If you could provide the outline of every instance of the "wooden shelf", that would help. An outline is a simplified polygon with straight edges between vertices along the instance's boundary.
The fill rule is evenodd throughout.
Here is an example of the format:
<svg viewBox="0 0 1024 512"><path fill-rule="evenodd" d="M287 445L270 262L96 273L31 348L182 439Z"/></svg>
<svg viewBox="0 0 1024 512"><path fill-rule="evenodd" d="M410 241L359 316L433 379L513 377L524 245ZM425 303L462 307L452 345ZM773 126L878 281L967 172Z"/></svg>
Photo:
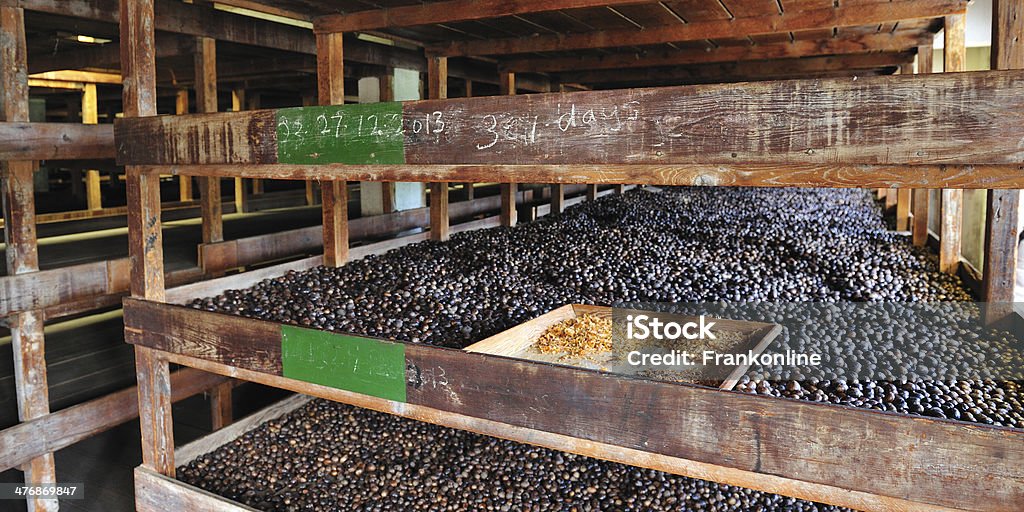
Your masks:
<svg viewBox="0 0 1024 512"><path fill-rule="evenodd" d="M1024 454L1024 431L732 392L683 384L667 383L485 354L316 331L152 301L127 299L124 306L128 342L155 350L170 362L414 419L619 462L860 509L932 506L979 510L1007 510L1024 501L1024 470L1017 462ZM279 269L254 276L243 274L201 284L202 294L241 288L285 270ZM361 369L374 368L368 374L344 363L358 353ZM949 464L951 454L971 464ZM181 301L192 295L172 292L169 296Z"/></svg>

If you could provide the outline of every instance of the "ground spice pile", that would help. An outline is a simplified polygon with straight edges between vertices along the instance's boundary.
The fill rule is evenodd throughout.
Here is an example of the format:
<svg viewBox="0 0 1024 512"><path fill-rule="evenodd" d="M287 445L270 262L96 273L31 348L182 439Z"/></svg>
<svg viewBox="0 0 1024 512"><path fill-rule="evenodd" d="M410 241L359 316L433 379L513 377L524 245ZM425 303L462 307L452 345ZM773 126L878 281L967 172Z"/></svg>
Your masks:
<svg viewBox="0 0 1024 512"><path fill-rule="evenodd" d="M539 352L547 354L560 354L562 359L586 357L592 355L609 353L612 348L612 321L611 317L590 314L583 315L565 320L546 329L535 343L535 347Z"/></svg>

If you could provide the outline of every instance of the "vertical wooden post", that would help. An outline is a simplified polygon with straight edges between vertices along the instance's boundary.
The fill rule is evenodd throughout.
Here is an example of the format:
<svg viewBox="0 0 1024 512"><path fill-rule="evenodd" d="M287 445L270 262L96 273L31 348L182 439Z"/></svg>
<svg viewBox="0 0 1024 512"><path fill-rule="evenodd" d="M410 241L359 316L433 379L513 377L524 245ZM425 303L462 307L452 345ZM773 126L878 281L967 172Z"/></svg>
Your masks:
<svg viewBox="0 0 1024 512"><path fill-rule="evenodd" d="M179 200L182 202L191 202L193 198L192 177L183 175L179 177ZM189 113L189 94L188 89L181 88L176 91L176 107L175 111L176 115L184 115Z"/></svg>
<svg viewBox="0 0 1024 512"><path fill-rule="evenodd" d="M501 201L500 220L502 225L511 227L516 225L518 219L516 203L517 199L517 184L513 182L501 184ZM515 74L511 72L500 72L499 77L499 94L504 95L516 95L516 81Z"/></svg>
<svg viewBox="0 0 1024 512"><path fill-rule="evenodd" d="M928 228L930 205L930 191L927 189L913 189L913 213L912 242L914 246L923 247L927 244L928 238ZM917 73L931 73L933 65L933 48L931 44L918 46L917 59Z"/></svg>
<svg viewBox="0 0 1024 512"><path fill-rule="evenodd" d="M963 190L943 189L941 195L941 204L939 265L942 272L955 274L958 269L961 250L962 221L963 209ZM966 54L965 39L965 15L959 14L945 17L944 38L944 72L956 72L965 71Z"/></svg>
<svg viewBox="0 0 1024 512"><path fill-rule="evenodd" d="M890 195L887 199L894 203L896 210L896 219L895 226L897 231L907 231L911 228L909 226L912 194L911 189L896 189L890 191ZM914 75L914 64L911 62L901 64L899 70L901 75Z"/></svg>
<svg viewBox="0 0 1024 512"><path fill-rule="evenodd" d="M244 105L246 110L259 110L261 106L262 95L258 92L247 95ZM250 179L251 185L251 195L259 195L264 193L264 183L262 179L255 178ZM246 91L243 89L239 89L244 95Z"/></svg>
<svg viewBox="0 0 1024 512"><path fill-rule="evenodd" d="M85 124L98 124L98 101L96 83L87 83L83 85L82 102L82 122ZM100 184L100 177L99 170L93 169L87 169L86 175L87 208L90 210L97 210L102 209L102 202Z"/></svg>
<svg viewBox="0 0 1024 512"><path fill-rule="evenodd" d="M311 206L317 204L319 201L319 196L316 189L316 182L312 180L306 180L305 185L306 205ZM312 106L317 104L316 98L310 95L303 95L302 100L302 106Z"/></svg>
<svg viewBox="0 0 1024 512"><path fill-rule="evenodd" d="M617 184L614 189L615 193L615 194L620 195L625 193L625 185L623 184Z"/></svg>
<svg viewBox="0 0 1024 512"><path fill-rule="evenodd" d="M565 205L564 184L551 184L550 214L563 213Z"/></svg>
<svg viewBox="0 0 1024 512"><path fill-rule="evenodd" d="M332 181L322 183L323 234L324 238L324 264L328 266L340 266L347 262L349 246L348 211L348 190L347 181ZM317 34L318 92L320 105L344 105L343 35L339 33Z"/></svg>
<svg viewBox="0 0 1024 512"><path fill-rule="evenodd" d="M597 199L598 195L598 186L594 184L589 184L591 185L587 185L586 197L587 201L593 201Z"/></svg>
<svg viewBox="0 0 1024 512"><path fill-rule="evenodd" d="M216 59L216 40L205 37L197 37L196 42L196 52L194 57L197 112L202 113L214 113L218 111ZM202 231L203 243L213 243L223 241L223 219L221 199L221 180L216 177L199 177L201 199L202 221Z"/></svg>
<svg viewBox="0 0 1024 512"><path fill-rule="evenodd" d="M1018 221L1020 214L1020 190L989 190L987 196L986 226L983 273L983 300L987 303L985 320L989 323L997 322L1011 314L1015 295L1014 286L1016 280L1018 257ZM993 0L993 19L991 68L995 70L1024 69L1024 0Z"/></svg>
<svg viewBox="0 0 1024 512"><path fill-rule="evenodd" d="M432 240L443 241L449 239L448 190L448 182L439 182L430 184L430 236ZM448 64L447 57L429 56L428 61L428 99L447 99Z"/></svg>
<svg viewBox="0 0 1024 512"><path fill-rule="evenodd" d="M236 213L246 212L248 209L248 193L245 183L245 179L241 177L234 177L234 200ZM235 112L239 112L245 109L245 91L241 88L234 88L231 92L232 105L231 110Z"/></svg>
<svg viewBox="0 0 1024 512"><path fill-rule="evenodd" d="M164 301L164 277L159 188L159 175L155 170L130 165L126 170L128 205L129 250L131 265L131 292L134 297L157 301ZM156 81L154 19L153 0L120 0L120 42L123 89L123 108L125 117L156 116ZM143 347L135 347L143 460L144 465L164 475L171 476L175 474L169 364L157 351Z"/></svg>
<svg viewBox="0 0 1024 512"><path fill-rule="evenodd" d="M395 101L395 77L393 68L388 67L379 77L379 102L390 102ZM381 211L384 215L395 211L396 195L396 182L381 182Z"/></svg>
<svg viewBox="0 0 1024 512"><path fill-rule="evenodd" d="M34 194L34 163L30 161L3 161L3 199L4 229L8 276L38 271L38 247L36 235ZM12 338L16 394L19 420L25 421L47 415L49 408L42 311L29 311L13 315L8 320ZM0 10L0 74L0 120L8 122L29 122L29 90L27 80L27 52L23 9L3 6ZM31 460L23 466L25 484L32 485L56 482L53 454L49 453ZM33 512L57 510L57 500L28 498L28 509Z"/></svg>

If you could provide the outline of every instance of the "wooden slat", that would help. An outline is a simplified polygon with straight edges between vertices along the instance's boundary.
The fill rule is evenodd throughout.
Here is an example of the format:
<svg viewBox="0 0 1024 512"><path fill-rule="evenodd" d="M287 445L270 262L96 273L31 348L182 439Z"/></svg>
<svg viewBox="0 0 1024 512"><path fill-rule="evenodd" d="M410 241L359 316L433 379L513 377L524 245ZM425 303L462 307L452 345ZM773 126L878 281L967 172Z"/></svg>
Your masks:
<svg viewBox="0 0 1024 512"><path fill-rule="evenodd" d="M222 512L258 512L253 508L238 504L209 492L189 485L175 479L153 471L143 465L135 469L135 502L136 510L140 512L164 512L170 510L200 510Z"/></svg>
<svg viewBox="0 0 1024 512"><path fill-rule="evenodd" d="M696 20L683 24L654 27L646 27L642 30L626 29L570 34L539 35L517 38L456 41L428 48L433 53L450 56L465 56L528 53L628 46L658 45L663 43L735 38L818 29L824 27L848 27L877 24L893 21L939 17L953 13L961 13L966 10L967 2L956 0L898 0L890 2L873 2L868 5L857 3L841 3L835 8L788 10L778 15L743 17L709 20Z"/></svg>
<svg viewBox="0 0 1024 512"><path fill-rule="evenodd" d="M558 74L560 81L569 83L598 84L623 83L634 84L657 83L688 84L716 83L796 78L824 75L852 76L858 74L862 75L873 69L897 66L914 60L911 52L886 52L864 54L782 59L758 61L745 61L659 68L643 68L625 73L617 70L571 71Z"/></svg>
<svg viewBox="0 0 1024 512"><path fill-rule="evenodd" d="M1012 304L1015 298L1015 283L1018 270L1018 248L1020 205L1020 190L989 190L987 201L982 300L989 303L985 321L998 322L1012 313ZM993 5L993 21L991 67L995 69L1024 69L1024 3L1020 0L994 0Z"/></svg>
<svg viewBox="0 0 1024 512"><path fill-rule="evenodd" d="M16 467L34 457L59 450L138 417L138 398L136 386L126 389L25 422L0 432L0 467L4 470ZM221 376L186 367L171 374L172 401L176 402L203 392L228 379Z"/></svg>
<svg viewBox="0 0 1024 512"><path fill-rule="evenodd" d="M527 72L559 72L580 70L638 68L645 67L668 67L710 63L758 60L772 60L802 57L866 53L874 51L897 52L915 48L927 38L916 34L894 33L870 33L848 38L822 40L798 40L781 43L739 46L722 46L707 51L695 52L669 51L651 54L615 53L596 57L528 58L500 62L500 67L507 70Z"/></svg>
<svg viewBox="0 0 1024 512"><path fill-rule="evenodd" d="M567 9L579 9L591 7L605 7L623 4L637 3L637 0L521 0L502 2L481 2L477 0L449 0L441 2L393 7L382 9L365 10L346 14L335 14L318 17L314 21L314 31L321 33L351 32L422 25L454 23Z"/></svg>
<svg viewBox="0 0 1024 512"><path fill-rule="evenodd" d="M106 159L115 157L113 126L108 124L102 125L86 125L65 123L0 122L0 160L61 160L84 159Z"/></svg>
<svg viewBox="0 0 1024 512"><path fill-rule="evenodd" d="M406 164L766 164L770 163L801 164L1020 164L1024 156L1014 132L1024 118L1024 71L985 72L756 83L737 85L712 85L650 89L417 101L403 103L404 138L370 139L382 153L401 150ZM118 120L115 129L120 164L158 164L273 163L280 144L276 119L286 111L264 111ZM415 131L427 115L445 122L444 137ZM335 141L331 136L309 140L325 150L310 156L331 160ZM282 130L282 138L306 140L303 132Z"/></svg>
<svg viewBox="0 0 1024 512"><path fill-rule="evenodd" d="M267 358L280 353L281 343L276 324L239 318L249 325L243 333L229 316L186 308L131 300L126 303L125 319L131 342L160 347L190 358L202 356L237 352L238 362L232 369L170 355L169 359L247 379L259 378L273 385L428 421L474 430L482 422L497 422L541 436L547 433L576 438L579 443L600 443L636 451L625 462L643 465L650 461L643 453L716 465L746 473L742 484L760 488L773 478L783 478L789 486L772 490L825 502L871 509L904 509L914 502L920 507L952 507L970 510L1010 510L1024 498L1018 459L1024 455L1023 433L1017 430L745 394L719 391L707 388L627 378L610 374L414 344L404 344L406 365L420 379L408 379L406 404L339 392L277 377L279 372L261 370ZM181 338L181 324L204 324L201 345ZM804 484L829 486L841 481L845 492L805 494ZM572 443L552 447L572 451L580 445ZM429 375L444 375L444 379L429 380ZM513 437L529 443L530 437ZM256 350L263 358L251 357Z"/></svg>
<svg viewBox="0 0 1024 512"><path fill-rule="evenodd" d="M129 289L129 273L130 265L128 257L127 258L95 262L48 270L16 274L0 277L0 316L13 312L37 310L93 296L124 292Z"/></svg>

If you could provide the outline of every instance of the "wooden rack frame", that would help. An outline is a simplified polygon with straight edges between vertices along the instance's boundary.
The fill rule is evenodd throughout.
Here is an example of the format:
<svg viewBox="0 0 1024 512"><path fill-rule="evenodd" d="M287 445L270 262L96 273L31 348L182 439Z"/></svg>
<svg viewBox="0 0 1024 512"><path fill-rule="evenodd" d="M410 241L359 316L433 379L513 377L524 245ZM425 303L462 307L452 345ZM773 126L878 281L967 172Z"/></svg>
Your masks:
<svg viewBox="0 0 1024 512"><path fill-rule="evenodd" d="M1024 431L722 391L419 345L339 335L182 307L182 302L317 264L341 265L361 252L347 249L348 222L344 210L344 180L476 181L574 183L726 184L872 187L1013 189L1024 186L1019 130L1024 103L1024 71L834 80L768 82L736 87L706 86L632 91L426 101L343 107L342 35L321 24L317 36L320 101L324 107L166 118L154 117L153 0L120 0L126 118L114 128L121 163L128 165L133 298L125 301L126 338L136 346L144 461L136 473L137 504L141 510L157 510L172 502L233 511L246 509L176 481L170 402L170 362L420 420L615 461L855 508L1005 511L1024 503ZM168 171L183 174L322 180L324 186L324 257L165 291L155 175ZM429 62L430 98L443 98L447 59L434 55ZM311 347L340 362L333 372L317 371L295 346ZM368 376L343 364L351 353L372 354L380 370ZM366 137L355 124L319 125L321 119L378 121ZM447 216L432 215L431 231L447 230ZM295 121L320 133L306 137ZM428 132L425 125L440 121L447 127ZM354 379L333 379L335 373L352 373Z"/></svg>

